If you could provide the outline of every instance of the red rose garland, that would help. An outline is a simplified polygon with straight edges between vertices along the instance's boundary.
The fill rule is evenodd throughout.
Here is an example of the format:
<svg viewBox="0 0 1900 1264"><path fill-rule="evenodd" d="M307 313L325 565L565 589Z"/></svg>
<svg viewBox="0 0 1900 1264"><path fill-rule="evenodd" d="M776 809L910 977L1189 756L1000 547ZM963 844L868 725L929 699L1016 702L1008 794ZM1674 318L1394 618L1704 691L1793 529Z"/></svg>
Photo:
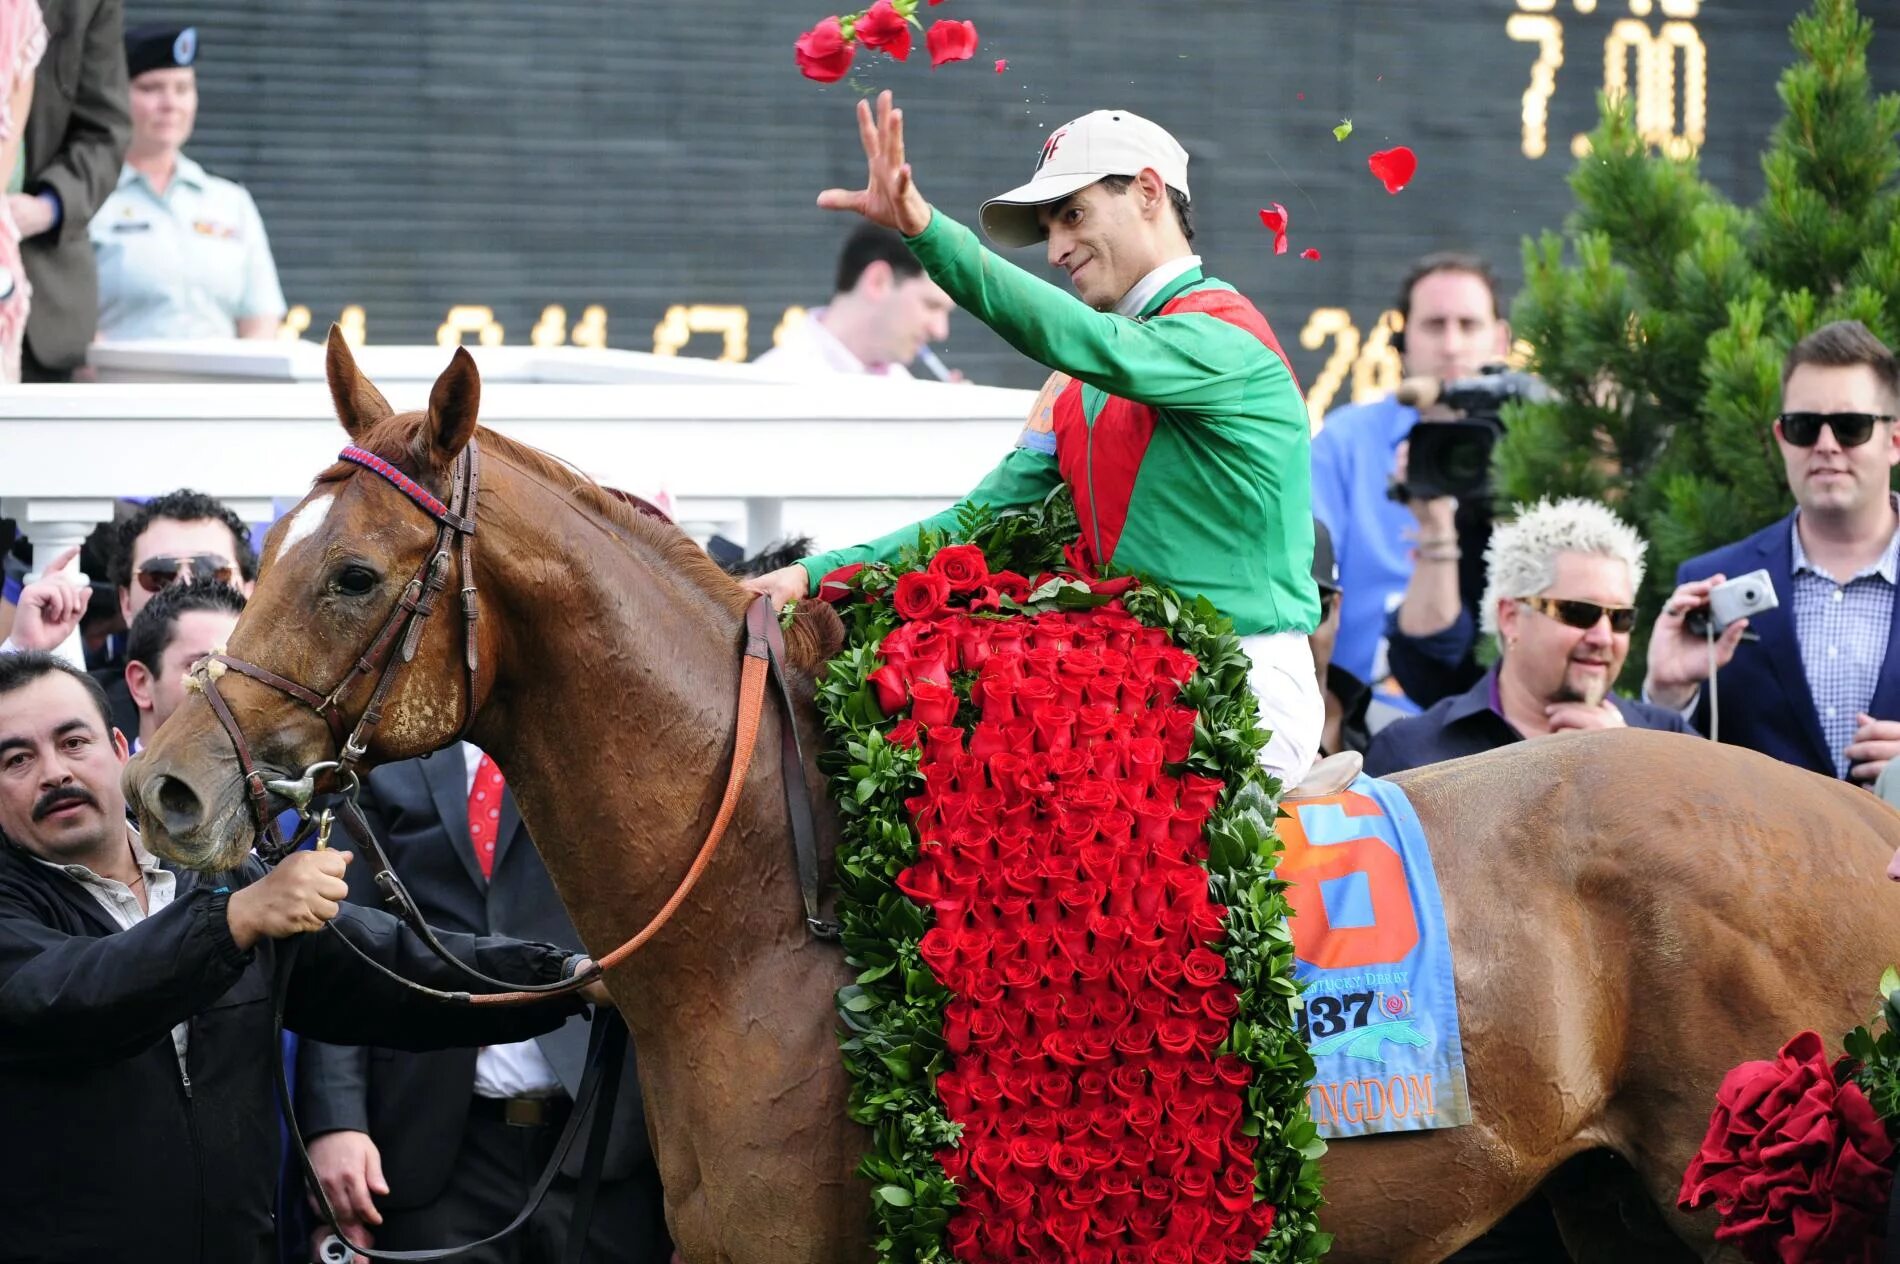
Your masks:
<svg viewBox="0 0 1900 1264"><path fill-rule="evenodd" d="M1113 604L1097 611L1051 612L1001 623L943 609L950 592L983 591L991 578L977 548L942 549L926 570L899 577L893 602L905 621L878 648L885 665L871 676L884 711L911 713L889 740L922 747L923 792L907 803L920 841L917 863L898 877L898 888L936 916L920 947L924 961L952 995L943 1024L953 1063L936 1090L963 1140L937 1156L963 1193L946 1235L957 1260L1246 1261L1274 1222L1273 1205L1254 1199L1254 1139L1241 1131L1250 1066L1220 1053L1239 1005L1215 944L1226 911L1208 901L1204 828L1223 783L1161 771L1189 753L1195 713L1174 700L1198 662ZM962 728L948 671L974 671L972 724Z"/></svg>

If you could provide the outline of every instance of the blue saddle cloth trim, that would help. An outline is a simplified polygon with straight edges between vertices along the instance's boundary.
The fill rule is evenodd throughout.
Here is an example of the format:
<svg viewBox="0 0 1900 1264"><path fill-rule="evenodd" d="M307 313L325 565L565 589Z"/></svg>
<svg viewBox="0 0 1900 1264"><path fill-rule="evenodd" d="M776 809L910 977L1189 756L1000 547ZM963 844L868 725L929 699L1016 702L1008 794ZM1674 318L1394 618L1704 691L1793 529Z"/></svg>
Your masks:
<svg viewBox="0 0 1900 1264"><path fill-rule="evenodd" d="M1416 945L1401 960L1327 969L1296 957L1295 973L1304 990L1303 1024L1317 1071L1308 1097L1310 1113L1323 1137L1338 1138L1458 1126L1472 1122L1458 1018L1453 962L1435 870L1418 816L1398 786L1361 774L1348 789L1377 803L1384 816L1348 815L1337 798L1290 802L1311 847L1320 848L1374 837L1399 854L1418 932ZM1367 873L1355 872L1319 882L1327 921L1336 931L1373 925L1373 906Z"/></svg>

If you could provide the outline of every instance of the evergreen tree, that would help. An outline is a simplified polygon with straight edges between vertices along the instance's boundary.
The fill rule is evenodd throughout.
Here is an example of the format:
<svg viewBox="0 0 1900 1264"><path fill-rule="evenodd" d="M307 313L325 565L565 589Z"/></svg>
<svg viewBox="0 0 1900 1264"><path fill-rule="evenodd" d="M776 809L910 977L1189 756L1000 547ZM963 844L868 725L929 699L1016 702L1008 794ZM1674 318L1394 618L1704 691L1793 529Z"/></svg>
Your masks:
<svg viewBox="0 0 1900 1264"><path fill-rule="evenodd" d="M1525 288L1512 310L1516 329L1534 348L1530 367L1558 392L1554 402L1512 406L1497 454L1496 483L1502 504L1567 493L1605 498L1650 540L1650 576L1644 585L1645 626L1671 588L1678 563L1760 529L1786 513L1792 502L1770 426L1778 408L1781 363L1793 342L1832 320L1858 318L1892 348L1900 337L1900 95L1873 96L1866 65L1873 27L1851 0L1817 0L1790 28L1798 59L1778 84L1785 113L1762 160L1767 187L1754 209L1739 208L1700 179L1694 160L1676 161L1652 153L1637 130L1630 102L1604 100L1591 148L1570 177L1578 203L1563 236L1549 232L1525 245ZM1641 679L1640 646L1625 675Z"/></svg>

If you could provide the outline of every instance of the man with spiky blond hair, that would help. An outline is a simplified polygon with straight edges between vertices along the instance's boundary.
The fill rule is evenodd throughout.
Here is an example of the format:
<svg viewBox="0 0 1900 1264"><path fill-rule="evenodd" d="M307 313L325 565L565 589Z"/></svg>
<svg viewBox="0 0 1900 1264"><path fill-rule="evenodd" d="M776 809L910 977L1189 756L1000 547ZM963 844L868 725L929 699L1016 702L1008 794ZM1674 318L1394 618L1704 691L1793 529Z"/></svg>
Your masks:
<svg viewBox="0 0 1900 1264"><path fill-rule="evenodd" d="M1515 520L1497 526L1486 552L1487 586L1480 611L1483 630L1499 639L1501 659L1474 687L1380 732L1367 754L1366 771L1379 775L1485 751L1544 734L1622 727L1693 732L1677 712L1617 696L1613 686L1626 658L1635 617L1634 598L1643 576L1646 545L1631 527L1602 504L1582 498L1520 506Z"/></svg>

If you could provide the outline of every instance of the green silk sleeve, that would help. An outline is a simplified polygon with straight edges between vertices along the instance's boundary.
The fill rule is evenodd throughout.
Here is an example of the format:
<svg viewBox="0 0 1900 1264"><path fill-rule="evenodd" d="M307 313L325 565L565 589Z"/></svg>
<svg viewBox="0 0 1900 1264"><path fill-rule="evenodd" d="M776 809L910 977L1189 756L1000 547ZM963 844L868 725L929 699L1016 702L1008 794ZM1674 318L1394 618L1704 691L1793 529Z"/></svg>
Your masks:
<svg viewBox="0 0 1900 1264"><path fill-rule="evenodd" d="M907 241L934 280L959 304L1025 355L1111 395L1181 412L1237 410L1274 356L1249 332L1205 313L1179 313L1140 320L1096 311L1074 296L1034 276L983 247L971 230L936 211L927 229Z"/></svg>

